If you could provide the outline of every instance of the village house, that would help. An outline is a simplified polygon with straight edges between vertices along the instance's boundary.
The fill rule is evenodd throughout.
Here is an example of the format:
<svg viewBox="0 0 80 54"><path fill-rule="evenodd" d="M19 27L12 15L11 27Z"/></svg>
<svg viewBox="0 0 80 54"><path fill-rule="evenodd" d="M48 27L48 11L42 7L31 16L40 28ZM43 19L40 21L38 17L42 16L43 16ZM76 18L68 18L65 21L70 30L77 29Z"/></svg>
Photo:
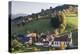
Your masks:
<svg viewBox="0 0 80 54"><path fill-rule="evenodd" d="M70 41L70 40L66 34L65 36L57 37L55 37L53 44L54 47L59 47L60 48L62 44L64 48L66 48Z"/></svg>
<svg viewBox="0 0 80 54"><path fill-rule="evenodd" d="M28 22L28 16L24 16L25 23L26 22Z"/></svg>
<svg viewBox="0 0 80 54"><path fill-rule="evenodd" d="M39 43L36 42L35 45L38 45L38 46L49 47L52 46L52 47L59 48L59 49L64 49L67 48L68 46L72 46L72 32L70 32L69 34L66 34L62 36L56 37L54 36L53 37L51 36L51 38L50 38L50 36L47 37L47 39L43 39L43 42L39 42ZM51 39L49 40L49 39ZM50 40L52 40L50 41Z"/></svg>
<svg viewBox="0 0 80 54"><path fill-rule="evenodd" d="M54 39L53 46L56 47L63 49L64 49L68 46L72 46L72 33L71 31L68 35L64 35L60 37L55 37Z"/></svg>
<svg viewBox="0 0 80 54"><path fill-rule="evenodd" d="M46 16L47 15L39 14L38 13L38 18L45 18Z"/></svg>
<svg viewBox="0 0 80 54"><path fill-rule="evenodd" d="M28 15L28 21L32 21L33 19L31 15Z"/></svg>
<svg viewBox="0 0 80 54"><path fill-rule="evenodd" d="M24 16L25 23L26 22L28 22L33 20L32 16L30 15L26 16Z"/></svg>

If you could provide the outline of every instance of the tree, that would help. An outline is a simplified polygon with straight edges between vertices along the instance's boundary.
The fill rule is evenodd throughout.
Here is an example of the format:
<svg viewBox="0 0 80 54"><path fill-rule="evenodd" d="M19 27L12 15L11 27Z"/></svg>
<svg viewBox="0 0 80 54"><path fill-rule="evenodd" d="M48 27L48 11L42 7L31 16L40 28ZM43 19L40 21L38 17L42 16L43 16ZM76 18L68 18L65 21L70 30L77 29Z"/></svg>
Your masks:
<svg viewBox="0 0 80 54"><path fill-rule="evenodd" d="M36 14L32 13L32 18L36 19L37 21L38 19L38 14Z"/></svg>
<svg viewBox="0 0 80 54"><path fill-rule="evenodd" d="M54 16L56 17L52 17L51 20L51 26L55 28L55 29L60 27L60 21L58 17L59 16Z"/></svg>
<svg viewBox="0 0 80 54"><path fill-rule="evenodd" d="M67 24L67 20L65 15L62 11L61 17L62 15L61 19L62 17L62 22L59 29L60 29L60 33L62 33L65 29Z"/></svg>
<svg viewBox="0 0 80 54"><path fill-rule="evenodd" d="M66 21L67 23L66 19L67 20L65 15L62 11L61 13L58 13L55 17L51 17L51 21L49 22L51 22L51 26L56 30L58 31L56 32L63 33L63 31L64 31L66 27Z"/></svg>
<svg viewBox="0 0 80 54"><path fill-rule="evenodd" d="M21 50L21 49L23 45L24 44L20 43L17 39L15 39L11 41L11 46L12 52Z"/></svg>
<svg viewBox="0 0 80 54"><path fill-rule="evenodd" d="M50 11L51 10L54 8L50 7Z"/></svg>
<svg viewBox="0 0 80 54"><path fill-rule="evenodd" d="M44 9L41 9L41 12L44 12Z"/></svg>

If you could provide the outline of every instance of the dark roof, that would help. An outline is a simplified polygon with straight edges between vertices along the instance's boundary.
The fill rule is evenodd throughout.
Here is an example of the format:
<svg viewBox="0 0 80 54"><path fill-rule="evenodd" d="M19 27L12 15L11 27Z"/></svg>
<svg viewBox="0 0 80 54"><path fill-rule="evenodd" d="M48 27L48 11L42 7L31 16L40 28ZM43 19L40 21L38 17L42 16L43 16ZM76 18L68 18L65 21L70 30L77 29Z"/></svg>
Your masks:
<svg viewBox="0 0 80 54"><path fill-rule="evenodd" d="M17 37L19 41L24 43L29 41L30 37L27 37L22 34L18 34Z"/></svg>
<svg viewBox="0 0 80 54"><path fill-rule="evenodd" d="M70 38L68 38L68 35L66 35L59 37L55 37L54 41L70 41Z"/></svg>

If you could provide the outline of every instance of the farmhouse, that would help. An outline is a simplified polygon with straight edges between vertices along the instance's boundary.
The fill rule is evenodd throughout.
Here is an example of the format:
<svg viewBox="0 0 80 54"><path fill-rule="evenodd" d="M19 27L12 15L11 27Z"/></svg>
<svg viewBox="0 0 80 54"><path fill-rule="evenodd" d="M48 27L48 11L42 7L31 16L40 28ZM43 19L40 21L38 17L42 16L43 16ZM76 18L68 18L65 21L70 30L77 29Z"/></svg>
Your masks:
<svg viewBox="0 0 80 54"><path fill-rule="evenodd" d="M68 46L72 46L72 33L71 32L68 34L66 34L62 36L58 37L52 36L50 39L50 36L46 37L48 39L43 39L43 42L35 43L35 45L46 47L50 47L51 46L57 48L64 49L68 47ZM51 41L50 42L50 40L51 40Z"/></svg>
<svg viewBox="0 0 80 54"><path fill-rule="evenodd" d="M53 43L54 47L62 47L63 48L64 47L65 49L68 45L70 41L70 37L69 39L67 35L59 37L55 37L55 38ZM62 45L63 45L64 46L62 46Z"/></svg>
<svg viewBox="0 0 80 54"><path fill-rule="evenodd" d="M32 20L32 16L30 15L27 16L29 22L30 21Z"/></svg>
<svg viewBox="0 0 80 54"><path fill-rule="evenodd" d="M24 16L25 23L26 22L28 22L33 20L32 16L30 15L26 16Z"/></svg>
<svg viewBox="0 0 80 54"><path fill-rule="evenodd" d="M53 46L56 47L63 49L64 49L68 46L72 46L73 42L72 44L72 32L68 33L70 34L66 34L60 37L55 37L54 39Z"/></svg>

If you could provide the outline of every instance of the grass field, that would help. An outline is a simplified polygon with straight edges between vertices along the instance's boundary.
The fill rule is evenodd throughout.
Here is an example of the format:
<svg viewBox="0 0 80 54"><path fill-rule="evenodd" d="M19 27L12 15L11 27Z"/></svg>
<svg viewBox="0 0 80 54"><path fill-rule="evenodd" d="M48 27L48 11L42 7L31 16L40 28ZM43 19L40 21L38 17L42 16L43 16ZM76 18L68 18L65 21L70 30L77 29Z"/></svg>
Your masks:
<svg viewBox="0 0 80 54"><path fill-rule="evenodd" d="M73 26L78 27L78 18L76 17L67 17L67 22L70 24L75 25Z"/></svg>

